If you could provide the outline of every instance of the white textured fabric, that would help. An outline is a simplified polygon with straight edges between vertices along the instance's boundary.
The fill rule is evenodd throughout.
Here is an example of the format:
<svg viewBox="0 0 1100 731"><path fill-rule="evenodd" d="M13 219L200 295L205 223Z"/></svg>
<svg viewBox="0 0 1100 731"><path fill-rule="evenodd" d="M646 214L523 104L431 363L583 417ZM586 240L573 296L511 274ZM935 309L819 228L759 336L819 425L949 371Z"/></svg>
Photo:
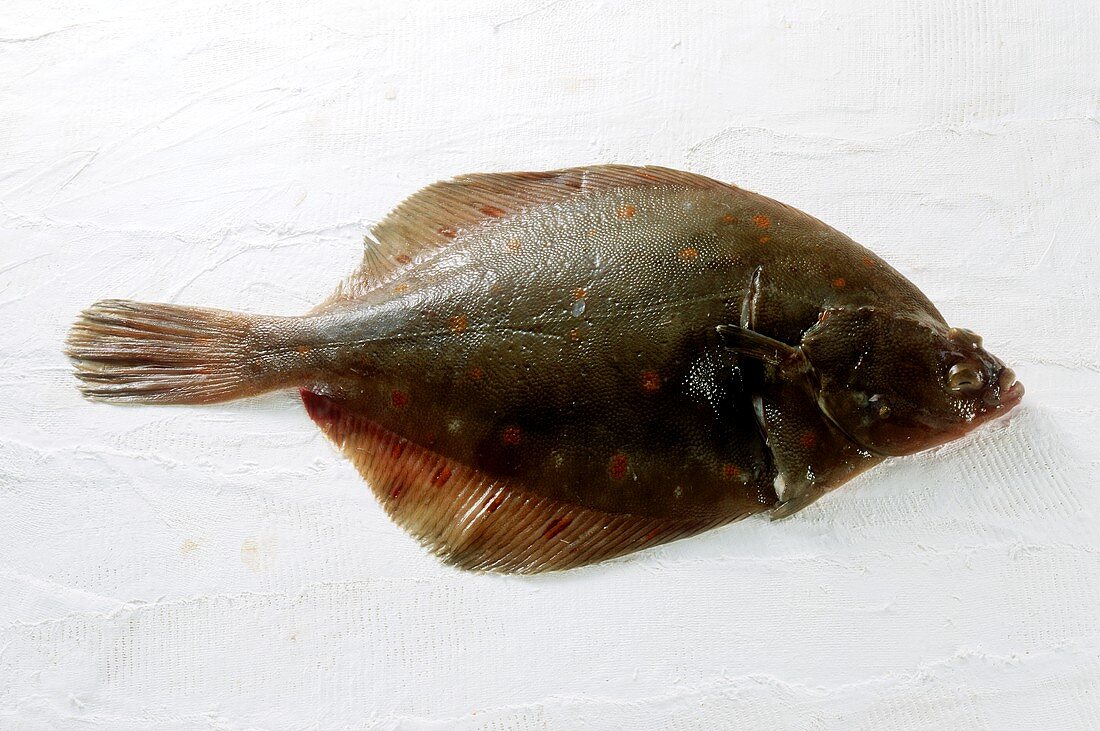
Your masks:
<svg viewBox="0 0 1100 731"><path fill-rule="evenodd" d="M628 2L301 2L45 3L15 0L0 11L0 728L86 729L541 728L1095 728L1100 726L1100 488L1100 336L1100 6L1093 0ZM60 348L74 314L96 299L115 296L294 315L319 302L360 259L361 234L404 196L434 179L472 171L553 168L594 162L661 163L732 181L810 211L875 250L923 288L953 324L981 332L989 349L1014 366L1029 392L1015 417L934 453L885 464L788 521L772 524L762 517L598 567L534 578L465 575L442 567L388 521L354 471L309 421L292 393L206 408L105 406L80 400Z"/></svg>

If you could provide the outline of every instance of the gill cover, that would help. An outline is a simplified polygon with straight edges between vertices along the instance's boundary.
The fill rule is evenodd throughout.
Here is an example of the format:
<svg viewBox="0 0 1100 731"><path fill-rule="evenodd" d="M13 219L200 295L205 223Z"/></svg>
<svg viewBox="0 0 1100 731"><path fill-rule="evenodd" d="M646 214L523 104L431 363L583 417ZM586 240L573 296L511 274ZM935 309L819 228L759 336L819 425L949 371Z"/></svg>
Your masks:
<svg viewBox="0 0 1100 731"><path fill-rule="evenodd" d="M850 440L824 416L818 404L816 382L810 365L801 348L784 343L746 328L720 325L718 332L724 345L743 357L759 361L762 365L762 379L753 400L757 421L763 433L777 473L774 486L778 501L772 513L772 519L784 518L811 504L831 489L882 460Z"/></svg>

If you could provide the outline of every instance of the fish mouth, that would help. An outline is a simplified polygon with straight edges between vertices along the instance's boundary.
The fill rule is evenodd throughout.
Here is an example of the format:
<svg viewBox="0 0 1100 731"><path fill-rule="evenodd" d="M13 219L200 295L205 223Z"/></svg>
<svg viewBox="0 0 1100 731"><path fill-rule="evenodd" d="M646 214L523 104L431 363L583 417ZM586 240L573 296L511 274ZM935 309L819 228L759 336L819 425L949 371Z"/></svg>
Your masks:
<svg viewBox="0 0 1100 731"><path fill-rule="evenodd" d="M1018 405L1022 399L1025 389L1022 383L1016 381L1011 384L1007 390L1003 391L1001 397L1000 410L1006 411Z"/></svg>
<svg viewBox="0 0 1100 731"><path fill-rule="evenodd" d="M998 376L996 389L992 389L985 399L986 403L975 419L975 423L983 423L1010 411L1020 403L1025 393L1025 389L1022 383L1017 380L1014 371L1010 368L1004 367Z"/></svg>

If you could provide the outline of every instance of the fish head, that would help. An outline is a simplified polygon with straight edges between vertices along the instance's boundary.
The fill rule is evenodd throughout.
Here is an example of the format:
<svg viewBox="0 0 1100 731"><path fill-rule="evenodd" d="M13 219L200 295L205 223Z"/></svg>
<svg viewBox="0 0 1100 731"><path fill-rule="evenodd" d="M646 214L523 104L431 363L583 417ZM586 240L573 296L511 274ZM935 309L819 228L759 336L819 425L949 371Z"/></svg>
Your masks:
<svg viewBox="0 0 1100 731"><path fill-rule="evenodd" d="M853 441L873 453L890 456L911 454L951 441L1017 406L1025 391L1010 368L983 348L981 337L968 330L949 327L936 317L894 314L871 307L829 309L805 335L801 349L812 369L819 407L830 420Z"/></svg>

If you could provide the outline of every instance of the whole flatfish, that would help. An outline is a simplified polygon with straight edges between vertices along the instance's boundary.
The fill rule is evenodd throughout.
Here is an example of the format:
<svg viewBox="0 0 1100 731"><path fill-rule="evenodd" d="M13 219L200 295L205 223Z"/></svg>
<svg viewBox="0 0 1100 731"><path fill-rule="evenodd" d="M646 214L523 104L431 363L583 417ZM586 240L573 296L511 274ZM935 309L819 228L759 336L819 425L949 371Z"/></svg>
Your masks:
<svg viewBox="0 0 1100 731"><path fill-rule="evenodd" d="M469 175L431 185L406 200L368 234L363 264L327 301L302 317L259 316L199 308L106 299L86 310L72 329L67 346L87 398L148 403L212 403L297 386L309 415L358 467L391 517L448 563L476 571L539 572L587 564L691 535L762 511L787 516L888 456L911 454L955 438L1018 404L1024 389L972 331L950 327L923 293L881 259L823 222L777 201L698 175L655 167L598 166L545 172Z"/></svg>

